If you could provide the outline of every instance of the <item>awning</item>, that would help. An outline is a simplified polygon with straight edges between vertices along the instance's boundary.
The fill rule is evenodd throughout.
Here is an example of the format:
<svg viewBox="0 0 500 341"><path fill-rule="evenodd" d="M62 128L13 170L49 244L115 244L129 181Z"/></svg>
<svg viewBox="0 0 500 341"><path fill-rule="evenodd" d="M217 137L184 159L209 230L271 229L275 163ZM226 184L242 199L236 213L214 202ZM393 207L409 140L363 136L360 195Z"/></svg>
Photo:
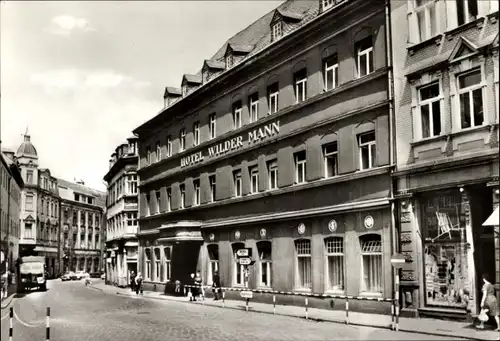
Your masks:
<svg viewBox="0 0 500 341"><path fill-rule="evenodd" d="M193 231L189 232L181 231L183 232L178 232L175 236L171 237L158 238L158 243L167 242L183 242L192 241L201 242L204 240L202 236L200 231Z"/></svg>
<svg viewBox="0 0 500 341"><path fill-rule="evenodd" d="M138 242L136 241L128 241L123 245L126 247L136 247L138 246Z"/></svg>
<svg viewBox="0 0 500 341"><path fill-rule="evenodd" d="M482 225L483 226L499 226L499 220L500 210L499 212L500 207L497 207L493 212L486 220Z"/></svg>

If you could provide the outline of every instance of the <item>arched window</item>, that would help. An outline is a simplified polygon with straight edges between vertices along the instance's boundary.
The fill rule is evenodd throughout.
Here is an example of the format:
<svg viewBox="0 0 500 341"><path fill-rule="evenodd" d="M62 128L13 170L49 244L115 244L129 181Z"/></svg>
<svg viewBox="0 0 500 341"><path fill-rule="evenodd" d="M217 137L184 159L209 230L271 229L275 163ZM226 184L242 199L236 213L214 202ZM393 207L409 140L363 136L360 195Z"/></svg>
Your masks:
<svg viewBox="0 0 500 341"><path fill-rule="evenodd" d="M213 276L215 272L219 270L219 249L217 244L210 244L212 245L207 245L208 257L209 261L207 281L208 284L213 283Z"/></svg>
<svg viewBox="0 0 500 341"><path fill-rule="evenodd" d="M149 280L150 278L151 280L151 250L149 249L145 249L145 269L144 278Z"/></svg>
<svg viewBox="0 0 500 341"><path fill-rule="evenodd" d="M171 277L171 247L166 247L164 250L164 269L163 276L164 276L163 280L165 281L169 281Z"/></svg>
<svg viewBox="0 0 500 341"><path fill-rule="evenodd" d="M326 272L327 290L334 291L344 291L344 242L342 237L331 237L325 239L326 268Z"/></svg>
<svg viewBox="0 0 500 341"><path fill-rule="evenodd" d="M154 249L155 271L153 276L153 280L158 281L160 281L161 277L161 255L159 247Z"/></svg>
<svg viewBox="0 0 500 341"><path fill-rule="evenodd" d="M296 278L296 287L300 289L312 289L312 278L311 255L311 244L310 240L305 239L295 240L296 255L297 259Z"/></svg>
<svg viewBox="0 0 500 341"><path fill-rule="evenodd" d="M233 281L234 285L244 285L244 266L238 263L238 258L236 254L236 252L240 249L244 249L246 244L242 243L233 243L232 246L234 258L234 264Z"/></svg>
<svg viewBox="0 0 500 341"><path fill-rule="evenodd" d="M269 241L261 241L257 243L259 266L259 279L258 286L271 287L272 269L272 243Z"/></svg>
<svg viewBox="0 0 500 341"><path fill-rule="evenodd" d="M362 291L370 293L382 293L383 289L382 288L382 244L380 235L374 234L369 234L360 237L361 254L362 258L361 266Z"/></svg>

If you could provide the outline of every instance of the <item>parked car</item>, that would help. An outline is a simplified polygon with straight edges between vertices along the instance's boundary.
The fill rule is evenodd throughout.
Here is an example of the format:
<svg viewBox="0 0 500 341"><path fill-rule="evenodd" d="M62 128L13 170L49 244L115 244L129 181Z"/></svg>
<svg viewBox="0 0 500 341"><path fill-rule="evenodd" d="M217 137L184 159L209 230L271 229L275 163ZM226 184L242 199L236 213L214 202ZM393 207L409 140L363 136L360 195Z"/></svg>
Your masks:
<svg viewBox="0 0 500 341"><path fill-rule="evenodd" d="M90 273L90 278L99 278L101 277L101 273L99 272L92 272L94 273Z"/></svg>
<svg viewBox="0 0 500 341"><path fill-rule="evenodd" d="M90 278L90 276L87 272L83 271L79 271L75 273L76 276L76 280L82 280L80 279Z"/></svg>
<svg viewBox="0 0 500 341"><path fill-rule="evenodd" d="M68 281L72 280L75 275L74 272L66 272L61 276L61 280L64 281Z"/></svg>

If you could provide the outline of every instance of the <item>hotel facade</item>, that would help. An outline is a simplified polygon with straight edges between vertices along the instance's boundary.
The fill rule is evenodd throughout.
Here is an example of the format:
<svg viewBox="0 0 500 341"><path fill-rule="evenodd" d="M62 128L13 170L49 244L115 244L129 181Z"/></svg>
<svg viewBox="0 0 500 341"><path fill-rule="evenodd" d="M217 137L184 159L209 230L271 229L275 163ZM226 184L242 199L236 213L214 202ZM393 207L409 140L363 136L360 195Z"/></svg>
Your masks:
<svg viewBox="0 0 500 341"><path fill-rule="evenodd" d="M319 1L288 1L228 40L212 58L204 61L201 71L194 75L184 75L181 88L166 87L164 97L166 106L158 115L134 130L139 139L139 271L143 272L145 289L164 291L167 282L190 283L189 274L201 271L204 284L211 285L214 271L219 270L222 286L244 287L243 267L237 264L235 254L238 249L251 248L255 263L250 270L248 287L300 292L332 293L390 299L393 295L391 255L394 251L394 225L391 213L391 166L394 161L393 133L390 100L390 70L386 43L390 33L384 2L323 0ZM367 301L358 309L372 309L371 305L391 310L386 304ZM310 305L321 306L331 303L311 298Z"/></svg>
<svg viewBox="0 0 500 341"><path fill-rule="evenodd" d="M495 238L494 228L481 226L499 204L499 117L498 2L473 0L461 1L393 1L391 3L392 38L397 164L394 174L398 233L401 250L407 261L401 273L402 314L417 316L441 316L464 318L479 313L482 287L481 274L488 273L493 282L500 283L498 225Z"/></svg>

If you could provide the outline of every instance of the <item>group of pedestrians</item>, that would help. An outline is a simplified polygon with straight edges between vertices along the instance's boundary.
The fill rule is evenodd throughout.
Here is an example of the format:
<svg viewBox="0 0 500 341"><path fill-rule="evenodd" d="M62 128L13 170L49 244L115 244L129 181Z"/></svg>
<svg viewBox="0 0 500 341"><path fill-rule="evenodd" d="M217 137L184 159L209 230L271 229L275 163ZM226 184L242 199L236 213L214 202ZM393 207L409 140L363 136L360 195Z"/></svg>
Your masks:
<svg viewBox="0 0 500 341"><path fill-rule="evenodd" d="M194 286L188 294L190 301L197 301L196 297L204 299L204 293L202 285L202 279L200 271L197 271L196 274L191 273L191 277L192 285ZM212 291L214 295L214 300L219 300L221 293L221 288L220 277L218 271L215 271L213 276L212 287Z"/></svg>
<svg viewBox="0 0 500 341"><path fill-rule="evenodd" d="M137 276L133 270L130 275L130 285L132 292L134 292L137 294L135 295L143 294L143 278L141 272L139 272L138 271Z"/></svg>

